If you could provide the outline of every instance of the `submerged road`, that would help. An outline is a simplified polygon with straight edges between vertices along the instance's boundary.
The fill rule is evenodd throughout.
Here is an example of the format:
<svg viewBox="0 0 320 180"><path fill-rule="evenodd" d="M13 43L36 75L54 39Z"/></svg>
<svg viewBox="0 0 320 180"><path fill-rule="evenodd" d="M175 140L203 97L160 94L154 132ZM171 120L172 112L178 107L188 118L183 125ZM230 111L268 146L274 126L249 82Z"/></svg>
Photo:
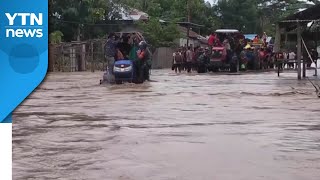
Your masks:
<svg viewBox="0 0 320 180"><path fill-rule="evenodd" d="M13 179L34 179L109 180L306 180L320 180L320 99L316 98L314 89L308 81L296 81L296 74L282 74L279 79L275 72L242 75L186 74L175 75L172 71L166 70L153 71L152 79L158 81L139 85L98 86L103 73L50 73L45 81L16 111L13 116Z"/></svg>

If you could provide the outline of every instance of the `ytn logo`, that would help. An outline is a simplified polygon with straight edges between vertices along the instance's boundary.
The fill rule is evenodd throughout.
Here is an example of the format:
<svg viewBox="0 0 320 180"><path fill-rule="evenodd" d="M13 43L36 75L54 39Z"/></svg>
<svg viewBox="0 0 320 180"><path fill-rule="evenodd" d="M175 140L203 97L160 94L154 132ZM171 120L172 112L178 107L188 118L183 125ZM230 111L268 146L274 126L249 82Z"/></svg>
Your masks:
<svg viewBox="0 0 320 180"><path fill-rule="evenodd" d="M16 13L12 14L8 13L5 13L6 16L8 20L8 26L4 27L6 28L6 36L7 38L11 37L14 38L35 37L39 38L43 37L43 31L42 27L43 23L43 15L44 14L40 13L37 15L34 13Z"/></svg>

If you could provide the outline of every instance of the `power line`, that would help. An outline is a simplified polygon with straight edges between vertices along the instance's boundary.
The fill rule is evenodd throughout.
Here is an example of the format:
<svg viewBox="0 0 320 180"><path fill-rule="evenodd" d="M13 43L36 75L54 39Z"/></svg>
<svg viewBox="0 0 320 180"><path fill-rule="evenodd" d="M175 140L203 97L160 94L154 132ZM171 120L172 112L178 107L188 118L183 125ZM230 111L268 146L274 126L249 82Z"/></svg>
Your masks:
<svg viewBox="0 0 320 180"><path fill-rule="evenodd" d="M311 21L316 22L320 21L320 19L315 19L317 20L283 20L279 22L286 23L299 22L313 22Z"/></svg>
<svg viewBox="0 0 320 180"><path fill-rule="evenodd" d="M97 23L98 24L90 23L86 23L74 21L62 20L54 19L53 21L61 23L69 24L73 24L93 26L110 26L125 25L129 25L126 23L119 23L107 24L105 23L103 24L99 23L101 24ZM128 20L127 22L131 22L133 21ZM126 22L125 20L123 21L123 20L120 22ZM130 23L133 24L135 23Z"/></svg>

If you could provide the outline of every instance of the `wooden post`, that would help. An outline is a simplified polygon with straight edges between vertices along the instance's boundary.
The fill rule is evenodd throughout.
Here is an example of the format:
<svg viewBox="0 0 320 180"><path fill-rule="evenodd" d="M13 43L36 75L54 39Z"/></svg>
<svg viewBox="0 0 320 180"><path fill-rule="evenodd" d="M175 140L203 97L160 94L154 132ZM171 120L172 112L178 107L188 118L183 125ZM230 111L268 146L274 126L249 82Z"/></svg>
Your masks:
<svg viewBox="0 0 320 180"><path fill-rule="evenodd" d="M307 77L306 76L306 62L305 58L302 59L303 63L302 61L303 66L302 71L303 78Z"/></svg>
<svg viewBox="0 0 320 180"><path fill-rule="evenodd" d="M56 45L54 44L49 44L49 57L48 68L48 72L52 72L54 71L54 67L55 61L56 60L55 57L56 53L55 55L56 49Z"/></svg>
<svg viewBox="0 0 320 180"><path fill-rule="evenodd" d="M65 58L65 51L63 45L62 48L62 57L61 70L62 72L66 71L64 70Z"/></svg>
<svg viewBox="0 0 320 180"><path fill-rule="evenodd" d="M315 72L314 76L317 76L318 75L317 71L318 67L318 62L317 64L318 58L318 56L315 61ZM318 42L317 44L318 38L318 33L316 33L315 44L315 49L317 52L318 48Z"/></svg>
<svg viewBox="0 0 320 180"><path fill-rule="evenodd" d="M94 53L93 48L93 42L90 43L91 57L91 71L94 72L94 54L93 51Z"/></svg>
<svg viewBox="0 0 320 180"><path fill-rule="evenodd" d="M104 71L105 67L106 58L105 57L104 46L104 42L102 42L101 45L101 53L102 63L103 61L102 65L102 69L100 70Z"/></svg>
<svg viewBox="0 0 320 180"><path fill-rule="evenodd" d="M86 45L84 44L82 44L81 47L80 61L79 66L80 64L79 68L79 71L86 71Z"/></svg>
<svg viewBox="0 0 320 180"><path fill-rule="evenodd" d="M69 50L69 71L72 72L73 72L74 62L75 58L74 53L74 46L71 46Z"/></svg>
<svg viewBox="0 0 320 180"><path fill-rule="evenodd" d="M279 52L280 51L281 35L279 24L276 24L276 32L275 39L274 52Z"/></svg>
<svg viewBox="0 0 320 180"><path fill-rule="evenodd" d="M189 39L190 29L188 24L187 28L188 26L187 31L187 47L189 47Z"/></svg>
<svg viewBox="0 0 320 180"><path fill-rule="evenodd" d="M306 76L306 61L308 58L303 55L303 57L302 62L303 60L302 64L303 68L302 66L302 75L304 79ZM305 53L301 53L304 54L309 54L308 51L309 51L304 41L301 36L300 35L301 39L302 40L303 40L303 45L304 43L305 48L301 48L303 49L307 52ZM302 33L301 30L300 33ZM309 55L308 57L310 58Z"/></svg>
<svg viewBox="0 0 320 180"><path fill-rule="evenodd" d="M301 61L302 51L301 36L301 31L300 24L297 20L297 71L298 75L297 73L298 80L301 80Z"/></svg>
<svg viewBox="0 0 320 180"><path fill-rule="evenodd" d="M190 28L189 24L190 26L189 22L190 24L190 5L189 0L187 0L187 14L188 12L187 17L188 22L187 29L187 47L189 47L189 40Z"/></svg>
<svg viewBox="0 0 320 180"><path fill-rule="evenodd" d="M285 47L287 51L287 46L288 38L288 34L289 33L285 32L285 44L284 42L285 46Z"/></svg>

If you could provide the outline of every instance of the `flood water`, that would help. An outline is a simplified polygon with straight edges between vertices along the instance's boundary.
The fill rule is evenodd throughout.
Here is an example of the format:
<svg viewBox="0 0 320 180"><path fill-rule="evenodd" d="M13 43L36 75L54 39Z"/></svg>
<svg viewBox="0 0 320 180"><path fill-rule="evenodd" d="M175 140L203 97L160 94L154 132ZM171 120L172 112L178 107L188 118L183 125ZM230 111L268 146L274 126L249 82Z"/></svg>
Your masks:
<svg viewBox="0 0 320 180"><path fill-rule="evenodd" d="M122 180L285 180L320 180L320 99L316 97L313 86L307 81L296 81L296 74L291 73L283 74L278 78L275 72L270 72L255 74L251 73L239 75L218 74L184 74L176 75L170 70L154 70L151 78L156 81L138 85L129 84L108 86L100 86L99 81L104 73L57 73L49 74L44 83L14 112L13 135L13 179L21 179ZM308 74L312 78L312 71Z"/></svg>

